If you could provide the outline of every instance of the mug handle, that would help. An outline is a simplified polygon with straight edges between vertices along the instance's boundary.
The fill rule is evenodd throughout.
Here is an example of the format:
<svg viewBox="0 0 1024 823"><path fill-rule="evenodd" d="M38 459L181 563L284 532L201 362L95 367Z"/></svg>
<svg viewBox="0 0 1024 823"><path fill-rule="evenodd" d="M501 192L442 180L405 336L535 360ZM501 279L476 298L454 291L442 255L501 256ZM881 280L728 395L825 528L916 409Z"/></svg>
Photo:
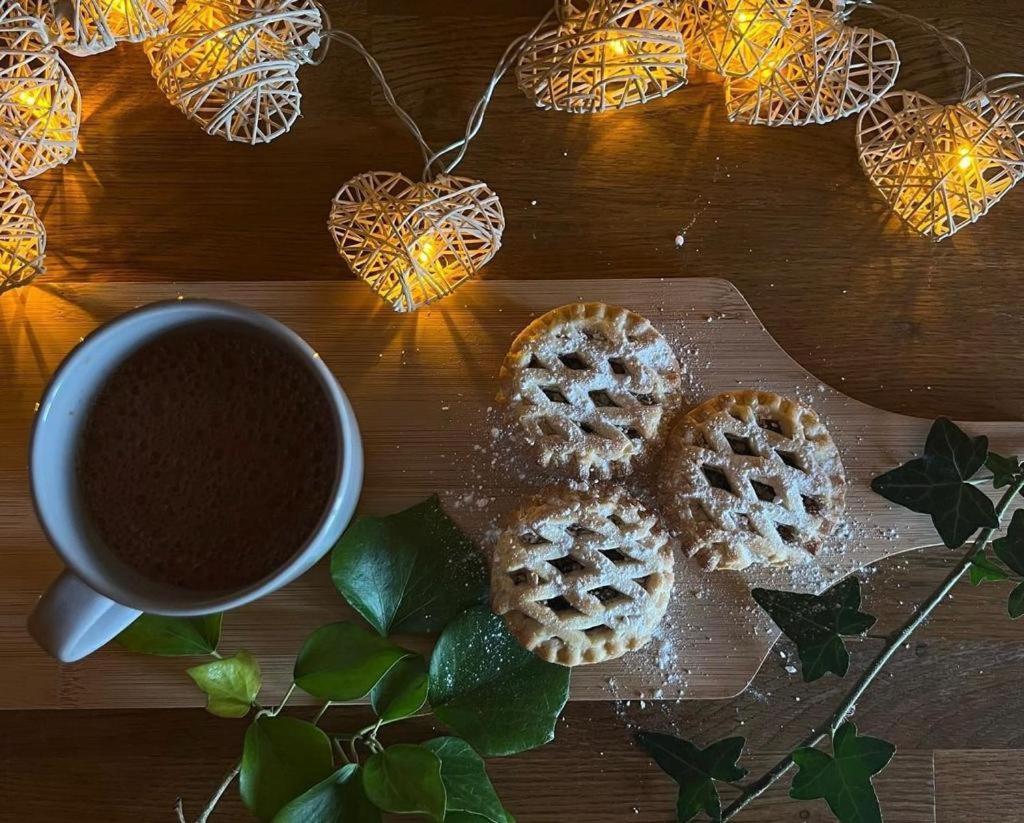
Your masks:
<svg viewBox="0 0 1024 823"><path fill-rule="evenodd" d="M123 606L96 592L70 571L65 570L41 597L28 619L27 625L29 633L46 652L62 662L75 662L92 653L111 640L141 615L140 611Z"/></svg>

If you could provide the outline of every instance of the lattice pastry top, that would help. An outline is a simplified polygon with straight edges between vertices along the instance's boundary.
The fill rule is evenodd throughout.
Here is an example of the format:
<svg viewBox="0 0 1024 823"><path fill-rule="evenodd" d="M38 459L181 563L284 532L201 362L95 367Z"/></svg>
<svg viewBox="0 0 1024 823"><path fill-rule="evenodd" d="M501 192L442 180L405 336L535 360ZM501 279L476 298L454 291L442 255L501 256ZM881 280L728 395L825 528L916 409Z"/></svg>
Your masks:
<svg viewBox="0 0 1024 823"><path fill-rule="evenodd" d="M667 534L658 526L657 517L616 488L589 495L559 489L547 495L543 501L516 512L509 527L499 537L492 568L492 604L522 645L546 660L570 666L600 662L644 646L665 614L673 583L674 548Z"/></svg>
<svg viewBox="0 0 1024 823"><path fill-rule="evenodd" d="M549 312L528 325L515 340L501 368L501 400L506 403L541 465L566 472L579 479L600 478L629 474L636 460L645 456L661 438L665 419L678 402L679 364L666 339L644 318L628 310L597 303L567 305Z"/></svg>
<svg viewBox="0 0 1024 823"><path fill-rule="evenodd" d="M659 478L660 499L672 527L679 531L683 550L706 568L741 569L756 563L788 564L816 553L842 516L845 503L845 476L839 453L830 435L814 412L795 401L767 392L741 391L719 395L686 414L670 431Z"/></svg>

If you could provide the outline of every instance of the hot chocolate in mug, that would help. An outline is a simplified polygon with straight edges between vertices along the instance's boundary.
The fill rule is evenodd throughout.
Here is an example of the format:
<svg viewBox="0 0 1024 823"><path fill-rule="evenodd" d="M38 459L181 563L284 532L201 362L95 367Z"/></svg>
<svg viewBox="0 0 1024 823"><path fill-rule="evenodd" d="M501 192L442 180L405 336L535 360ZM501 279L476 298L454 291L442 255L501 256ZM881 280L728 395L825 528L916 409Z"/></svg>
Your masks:
<svg viewBox="0 0 1024 823"><path fill-rule="evenodd" d="M363 474L363 452L357 421L348 399L329 369L303 339L276 319L232 303L204 300L175 300L148 305L121 316L95 331L70 353L54 375L41 400L30 441L29 468L32 495L38 518L49 540L67 567L41 598L27 621L31 635L44 650L64 663L79 660L114 638L143 612L172 616L198 616L238 608L289 584L312 566L335 544L352 517L360 492ZM334 485L316 530L285 563L264 578L231 592L191 590L149 579L119 559L99 538L83 507L76 468L78 449L93 401L115 370L133 353L169 332L198 323L225 323L268 338L309 367L328 402L338 444Z"/></svg>

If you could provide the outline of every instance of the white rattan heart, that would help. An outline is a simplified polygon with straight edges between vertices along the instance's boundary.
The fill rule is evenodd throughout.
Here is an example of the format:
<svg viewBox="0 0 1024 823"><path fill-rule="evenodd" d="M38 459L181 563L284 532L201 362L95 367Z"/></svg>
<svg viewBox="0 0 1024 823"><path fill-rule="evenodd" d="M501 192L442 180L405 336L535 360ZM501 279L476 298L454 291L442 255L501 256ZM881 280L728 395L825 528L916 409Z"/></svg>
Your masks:
<svg viewBox="0 0 1024 823"><path fill-rule="evenodd" d="M523 92L541 108L577 113L597 113L611 109L621 109L665 96L686 83L686 59L676 10L667 0L594 0L582 9L566 1L560 7L560 21L535 35L521 55L517 67L517 80Z"/></svg>
<svg viewBox="0 0 1024 823"><path fill-rule="evenodd" d="M328 225L339 252L353 271L398 312L411 312L444 296L475 275L499 251L506 220L498 197L484 182L444 174L431 182L415 183L400 173L372 172L353 177L335 196Z"/></svg>
<svg viewBox="0 0 1024 823"><path fill-rule="evenodd" d="M142 42L167 31L172 12L173 0L30 0L30 10L45 21L62 49L76 56L86 56L103 52L113 48L120 42Z"/></svg>
<svg viewBox="0 0 1024 823"><path fill-rule="evenodd" d="M680 0L681 30L689 61L701 68L728 77L743 77L759 71L766 57L775 49L799 0Z"/></svg>
<svg viewBox="0 0 1024 823"><path fill-rule="evenodd" d="M211 134L229 140L253 144L270 142L288 131L300 115L299 66L312 60L314 50L319 46L322 26L320 11L311 0L186 0L173 17L168 34L147 41L146 50L158 85L172 103Z"/></svg>
<svg viewBox="0 0 1024 823"><path fill-rule="evenodd" d="M0 174L18 180L30 178L73 159L77 151L80 120L80 95L73 76L53 47L43 23L36 18L25 14L16 4L0 10Z"/></svg>
<svg viewBox="0 0 1024 823"><path fill-rule="evenodd" d="M32 198L14 182L9 180L0 182L0 294L8 290L25 285L44 271L44 260L46 237L44 226L37 216Z"/></svg>
<svg viewBox="0 0 1024 823"><path fill-rule="evenodd" d="M989 96L982 94L951 105L942 105L916 92L897 91L889 94L861 113L857 134L859 157L866 174L899 217L920 234L942 240L982 217L1024 176L1024 148L1016 130L1024 119L1024 101L1013 95Z"/></svg>
<svg viewBox="0 0 1024 823"><path fill-rule="evenodd" d="M790 23L760 69L747 77L726 79L725 93L728 116L734 122L772 126L822 124L851 115L870 105L893 86L901 64L894 41L873 30L846 26L831 13L808 7L801 7L791 16Z"/></svg>

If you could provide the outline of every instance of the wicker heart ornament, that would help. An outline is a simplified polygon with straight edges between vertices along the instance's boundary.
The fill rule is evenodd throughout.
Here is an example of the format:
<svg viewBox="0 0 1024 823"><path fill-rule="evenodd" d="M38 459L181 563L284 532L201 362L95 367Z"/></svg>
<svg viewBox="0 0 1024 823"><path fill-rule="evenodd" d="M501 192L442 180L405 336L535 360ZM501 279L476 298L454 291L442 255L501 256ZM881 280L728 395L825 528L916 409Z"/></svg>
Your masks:
<svg viewBox="0 0 1024 823"><path fill-rule="evenodd" d="M72 74L56 52L41 20L23 13L19 7L13 4L0 11L0 174L18 180L28 179L73 159L77 150L80 121L80 94Z"/></svg>
<svg viewBox="0 0 1024 823"><path fill-rule="evenodd" d="M621 109L665 96L686 83L686 59L676 11L668 0L594 0L583 8L566 1L559 6L559 22L535 35L520 56L516 71L519 86L538 107L574 113L597 113L611 109Z"/></svg>
<svg viewBox="0 0 1024 823"><path fill-rule="evenodd" d="M809 7L802 7L795 11L775 48L769 53L760 69L747 77L726 79L725 93L728 116L734 122L772 126L822 124L854 114L872 103L893 87L901 64L894 42L876 31L846 26L832 13Z"/></svg>
<svg viewBox="0 0 1024 823"><path fill-rule="evenodd" d="M157 84L172 103L210 134L250 144L267 143L288 131L300 115L301 96L297 73L300 66L311 61L320 41L322 22L318 7L310 0L187 0L174 14L168 34L147 41L146 49Z"/></svg>
<svg viewBox="0 0 1024 823"><path fill-rule="evenodd" d="M1024 175L1024 146L1014 129L1024 120L1024 102L1012 95L978 95L951 105L942 105L919 93L901 91L888 94L861 114L858 124L857 139L860 162L869 178L899 217L920 234L942 240L985 215Z"/></svg>
<svg viewBox="0 0 1024 823"><path fill-rule="evenodd" d="M473 276L499 251L506 220L498 197L485 183L444 174L431 182L416 183L399 173L371 172L353 178L340 189L333 201L328 225L339 252L354 272L398 312L411 312L446 295Z"/></svg>
<svg viewBox="0 0 1024 823"><path fill-rule="evenodd" d="M790 23L790 18L799 0L681 0L681 31L688 58L700 68L728 77L743 77L758 71L766 58L776 47Z"/></svg>
<svg viewBox="0 0 1024 823"><path fill-rule="evenodd" d="M14 182L7 180L0 183L0 293L25 285L44 271L44 258L46 239L44 226L37 216L32 198Z"/></svg>
<svg viewBox="0 0 1024 823"><path fill-rule="evenodd" d="M86 56L103 52L113 48L120 42L141 42L167 31L172 12L173 0L34 0L35 6L29 9L45 21L62 49L76 56Z"/></svg>

